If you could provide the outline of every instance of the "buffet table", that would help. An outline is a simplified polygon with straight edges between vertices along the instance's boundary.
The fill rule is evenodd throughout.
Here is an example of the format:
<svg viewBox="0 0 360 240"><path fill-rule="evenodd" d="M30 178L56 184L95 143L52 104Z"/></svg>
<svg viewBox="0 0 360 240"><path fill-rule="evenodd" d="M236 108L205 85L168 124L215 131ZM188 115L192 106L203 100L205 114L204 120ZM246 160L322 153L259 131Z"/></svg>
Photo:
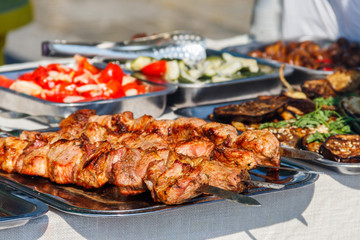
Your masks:
<svg viewBox="0 0 360 240"><path fill-rule="evenodd" d="M153 213L113 217L90 217L80 216L59 211L50 207L46 214L38 218L30 220L26 225L1 230L2 239L139 239L269 239L357 239L360 235L360 182L360 175L345 175L320 166L297 161L305 166L323 173L314 184L309 185L299 188L256 196L253 197L261 203L262 207L249 207L227 200L223 200L186 206ZM165 119L178 117L169 109L160 118ZM38 126L27 126L36 129ZM241 41L247 41L243 37Z"/></svg>

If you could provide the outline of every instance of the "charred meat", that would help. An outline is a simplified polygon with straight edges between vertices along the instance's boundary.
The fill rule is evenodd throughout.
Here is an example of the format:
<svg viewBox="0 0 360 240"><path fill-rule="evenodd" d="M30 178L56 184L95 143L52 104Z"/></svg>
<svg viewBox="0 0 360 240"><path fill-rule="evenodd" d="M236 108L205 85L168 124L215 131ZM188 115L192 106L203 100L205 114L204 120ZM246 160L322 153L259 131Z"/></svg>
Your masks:
<svg viewBox="0 0 360 240"><path fill-rule="evenodd" d="M97 116L94 111L86 110L80 110L61 122L59 131L55 133L33 132L24 132L18 137L0 138L0 169L5 172L16 172L22 174L45 177L58 184L74 184L87 188L98 188L106 184L113 184L117 186L121 194L130 195L138 194L149 190L154 200L169 204L179 204L199 195L198 188L203 185L211 185L235 192L242 192L247 188L248 172L259 164L276 166L280 166L279 142L271 133L265 130L249 131L239 135L233 126L219 123L208 123L203 120L195 118L181 118L174 120L156 120L152 117L147 115L135 119L130 111L113 115Z"/></svg>

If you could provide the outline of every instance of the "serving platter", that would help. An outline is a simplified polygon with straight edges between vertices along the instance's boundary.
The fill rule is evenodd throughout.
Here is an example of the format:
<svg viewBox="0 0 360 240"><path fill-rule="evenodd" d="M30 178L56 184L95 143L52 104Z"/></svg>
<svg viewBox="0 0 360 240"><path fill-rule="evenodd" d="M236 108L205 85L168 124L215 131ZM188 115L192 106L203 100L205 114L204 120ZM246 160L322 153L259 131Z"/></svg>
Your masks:
<svg viewBox="0 0 360 240"><path fill-rule="evenodd" d="M48 206L42 202L25 194L22 192L0 182L0 230L10 228L21 226L27 223L31 220L39 217L45 214L48 210Z"/></svg>
<svg viewBox="0 0 360 240"><path fill-rule="evenodd" d="M267 94L276 94L280 93L282 85L279 79L279 72L280 64L275 62L270 62L263 59L256 59L259 65L270 68L271 72L262 75L256 76L239 78L228 81L212 83L198 84L194 84L180 83L176 84L177 88L176 92L168 95L168 105L176 107L186 107L207 104L218 103L228 101L234 101L254 97L260 93ZM207 49L206 53L208 57L213 56L220 56L225 51L220 51L209 49ZM293 73L293 69L286 67L284 70L284 76L289 76ZM248 58L255 59L246 55L232 52L230 53L236 57Z"/></svg>
<svg viewBox="0 0 360 240"><path fill-rule="evenodd" d="M167 210L176 209L191 205L224 200L211 195L204 195L197 197L186 203L179 205L168 205L154 202L151 197L149 192L133 196L126 196L119 194L117 187L113 185L107 185L101 188L93 190L88 190L72 185L62 185L51 182L47 179L39 177L34 177L16 174L11 174L0 172L0 183L11 187L20 191L45 203L51 207L70 214L95 217L118 217L143 214L148 214ZM253 188L243 193L249 196L259 195L303 187L313 184L318 178L318 174L305 172L300 172L284 170L280 170L272 182L286 185L281 189L259 188ZM260 168L251 171L252 180L265 181L261 176L266 176L266 169ZM287 167L298 169L309 169L304 166L284 158L281 165Z"/></svg>
<svg viewBox="0 0 360 240"><path fill-rule="evenodd" d="M232 101L254 97L260 93L267 94L276 94L280 93L282 85L279 76L279 71L281 64L263 59L256 59L257 62L260 67L268 71L255 76L244 76L225 81L200 83L167 83L171 85L176 86L177 90L175 92L168 95L168 106L177 108L207 104L218 103L228 101ZM109 62L116 62L121 65L125 62L121 59L102 57L98 58L94 58L94 64L103 65ZM133 76L140 79L165 83L167 80L159 78L146 76L138 72L134 72ZM225 52L211 49L206 49L206 57L220 56ZM284 76L289 76L294 72L293 68L287 67L284 70ZM243 54L231 53L230 54L236 57L240 57L250 59L255 59Z"/></svg>
<svg viewBox="0 0 360 240"><path fill-rule="evenodd" d="M136 117L141 116L150 112L153 116L158 117L164 112L167 102L167 95L175 92L177 87L173 85L155 84L157 83L143 82L151 88L149 92L144 94L113 99L84 102L68 103L61 103L48 101L28 95L16 92L8 88L0 87L0 92L1 96L0 101L0 107L8 110L25 113L32 115L45 115L61 117L66 117L77 110L84 109L95 109L97 113L101 115L106 114L113 114L125 111L132 111ZM58 60L33 62L21 64L7 65L0 67L0 74L10 79L17 79L20 75L33 70L40 65L44 66L53 63L71 64L74 59L62 59Z"/></svg>
<svg viewBox="0 0 360 240"><path fill-rule="evenodd" d="M232 53L242 54L246 56L252 51L259 49L264 49L266 46L274 44L276 42L259 42L255 41L246 44L230 46L221 50ZM310 78L324 76L328 75L333 73L333 71L311 69L306 67L293 65L294 64L285 64L290 68L294 69L294 75L299 75L300 73L303 77ZM310 37L303 37L303 38L292 40L300 42L305 41L312 41L317 44L322 48L327 47L334 42L328 39L321 39ZM270 59L266 59L267 62L275 64L282 64L281 62L274 60ZM284 43L291 42L291 40L288 40ZM256 59L262 59L261 57Z"/></svg>
<svg viewBox="0 0 360 240"><path fill-rule="evenodd" d="M231 102L215 104L204 105L200 106L180 108L175 110L175 114L185 117L195 117L203 119L208 120L208 116L213 113L213 110L218 107L233 104L238 104L247 100L241 100L239 101ZM304 159L298 159L308 163L313 163L318 165L332 170L339 173L349 175L356 175L360 174L360 163L343 163L330 160L326 159L318 159L309 161Z"/></svg>

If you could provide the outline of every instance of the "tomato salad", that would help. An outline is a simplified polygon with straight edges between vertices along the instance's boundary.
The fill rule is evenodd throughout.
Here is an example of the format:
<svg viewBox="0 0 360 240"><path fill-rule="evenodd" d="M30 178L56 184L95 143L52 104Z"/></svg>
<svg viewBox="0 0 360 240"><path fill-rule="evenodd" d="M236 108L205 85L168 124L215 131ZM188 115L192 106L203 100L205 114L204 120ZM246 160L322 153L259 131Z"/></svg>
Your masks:
<svg viewBox="0 0 360 240"><path fill-rule="evenodd" d="M33 71L23 74L15 81L7 78L4 76L0 76L0 86L12 89L12 90L30 95L53 102L61 102L65 103L100 100L118 98L128 96L132 96L146 93L148 91L147 87L134 77L125 74L119 65L109 62L105 69L101 70L90 63L87 58L76 55L75 58L76 66L73 68L60 64L55 63L44 66L40 66Z"/></svg>

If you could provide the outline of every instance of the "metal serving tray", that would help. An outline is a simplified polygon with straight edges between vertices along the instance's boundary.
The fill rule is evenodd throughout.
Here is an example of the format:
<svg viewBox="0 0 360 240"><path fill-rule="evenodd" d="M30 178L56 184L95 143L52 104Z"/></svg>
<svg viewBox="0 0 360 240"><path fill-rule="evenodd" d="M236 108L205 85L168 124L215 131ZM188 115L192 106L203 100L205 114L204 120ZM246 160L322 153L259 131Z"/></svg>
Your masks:
<svg viewBox="0 0 360 240"><path fill-rule="evenodd" d="M301 160L308 163L314 163L318 165L346 175L355 175L360 174L360 163L341 163L333 161L326 159L311 160L313 161L305 160ZM175 112L175 114L186 117L194 117L201 118L207 120L209 115L213 113L214 108L227 105L240 103L244 101L244 100L240 101L218 104L206 105L194 107L189 107L177 109Z"/></svg>
<svg viewBox="0 0 360 240"><path fill-rule="evenodd" d="M48 210L48 206L42 202L26 195L22 192L4 184L0 182L0 230L3 229L21 226L25 224L32 219L39 217L45 214Z"/></svg>
<svg viewBox="0 0 360 240"><path fill-rule="evenodd" d="M279 78L279 70L280 64L267 61L263 59L257 59L258 64L263 65L273 69L272 73L259 76L241 78L217 83L195 84L184 84L182 83L176 84L178 88L175 93L168 95L168 105L176 107L184 107L216 103L231 101L255 97L260 94L279 94L282 88L282 84ZM207 56L220 56L224 51L219 51L207 49ZM292 74L293 70L292 68L286 67L283 75L288 76ZM232 55L247 58L252 58L245 55L235 53L231 53Z"/></svg>
<svg viewBox="0 0 360 240"><path fill-rule="evenodd" d="M254 41L256 42L251 42L247 44L231 46L227 47L221 50L231 53L243 54L247 56L250 52L258 49L262 50L267 46L276 42L258 42ZM300 66L289 64L285 64L289 67L294 69L294 73L293 76L299 77L307 79L315 78L319 78L333 73L333 71L317 70L312 69ZM316 39L312 37L305 37L298 39L294 39L294 41L300 41L298 42L309 40L319 44L320 47L326 47L330 45L333 41L326 39ZM283 64L278 61L270 59L263 59L265 60L270 63L277 64ZM284 41L285 43L292 40ZM263 58L255 58L257 59L261 59Z"/></svg>
<svg viewBox="0 0 360 240"><path fill-rule="evenodd" d="M28 95L16 92L6 88L0 87L0 107L13 111L26 113L32 115L49 115L61 117L66 117L77 110L84 109L95 109L98 115L113 114L125 111L132 111L135 117L139 117L145 114L150 114L155 117L159 117L164 112L167 102L167 95L176 91L177 86L171 85L161 85L153 83L145 82L144 83L150 85L150 92L145 94L114 99L87 102L69 103L61 103L51 102ZM21 64L7 65L0 67L0 74L15 80L20 75L33 70L40 65L47 65L54 62L64 64L68 63L70 64L72 60L63 60L59 61L44 61Z"/></svg>
<svg viewBox="0 0 360 240"><path fill-rule="evenodd" d="M0 183L6 184L42 201L52 207L61 211L71 214L96 217L117 217L152 213L179 208L195 204L224 200L211 195L206 195L198 197L184 204L171 206L159 203L155 203L152 199L149 192L134 196L126 196L119 194L117 187L113 185L107 185L99 189L92 190L88 190L72 185L61 185L51 182L47 179L16 174L11 174L0 172ZM285 185L283 189L253 188L243 194L247 195L258 195L275 192L307 186L314 183L318 178L318 174L280 170L278 178L273 183L280 183ZM299 164L283 159L282 166L298 169L309 169ZM266 170L261 168L251 171L256 175L252 175L252 180L263 181L265 180L257 175L266 175Z"/></svg>

